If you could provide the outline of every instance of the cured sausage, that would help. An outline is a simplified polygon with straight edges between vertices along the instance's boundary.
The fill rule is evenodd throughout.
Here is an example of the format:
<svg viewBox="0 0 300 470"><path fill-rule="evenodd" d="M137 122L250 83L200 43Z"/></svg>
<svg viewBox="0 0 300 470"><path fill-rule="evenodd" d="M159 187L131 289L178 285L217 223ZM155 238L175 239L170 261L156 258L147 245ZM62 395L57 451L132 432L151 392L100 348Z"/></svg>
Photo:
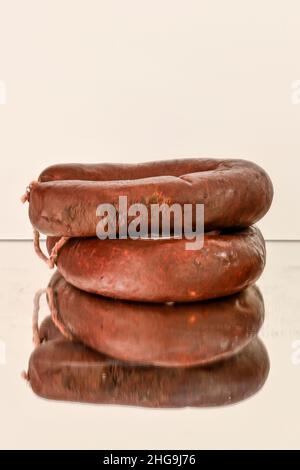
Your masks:
<svg viewBox="0 0 300 470"><path fill-rule="evenodd" d="M96 235L96 228L99 221L96 210L100 204L111 204L118 208L119 196L126 196L128 205L142 203L149 209L152 204L180 204L204 204L204 226L206 231L234 227L242 228L254 224L269 210L273 195L273 188L270 179L264 170L254 163L244 160L228 160L196 158L145 163L133 165L112 164L84 165L77 164L55 165L43 171L37 182L32 183L26 197L29 201L29 217L34 228L40 232L50 236L80 237ZM194 213L193 226L196 223Z"/></svg>
<svg viewBox="0 0 300 470"><path fill-rule="evenodd" d="M52 165L43 170L39 176L38 181L43 182L63 180L79 180L102 181L132 180L136 179L151 178L161 176L172 176L179 177L183 175L198 172L204 172L228 170L236 165L253 166L259 167L251 162L240 159L193 158L182 158L130 164L113 163L83 164L76 163L58 164Z"/></svg>
<svg viewBox="0 0 300 470"><path fill-rule="evenodd" d="M34 392L39 396L50 399L103 404L115 404L166 408L191 406L195 407L228 405L243 400L257 392L263 385L268 375L269 369L269 359L265 348L260 340L255 339L238 354L227 360L206 367L172 368L135 365L114 360L92 350L79 343L59 339L47 342L36 348L30 357L27 377Z"/></svg>
<svg viewBox="0 0 300 470"><path fill-rule="evenodd" d="M265 263L265 245L262 235L257 228L251 227L242 231L230 233L224 232L205 234L203 247L200 251L185 250L185 239L176 239L100 240L96 238L71 238L60 249L56 261L59 271L68 282L80 289L105 296L127 300L153 302L186 302L209 299L233 294L254 283L262 273ZM58 239L51 237L47 237L47 247L50 254Z"/></svg>
<svg viewBox="0 0 300 470"><path fill-rule="evenodd" d="M223 299L189 304L150 304L119 301L83 292L67 283L57 271L50 281L49 288L53 289L58 319L75 339L98 351L120 360L138 363L172 367L198 365L217 361L231 356L240 350L256 336L263 322L264 316L264 306L262 296L256 286L249 287L240 293ZM41 324L42 336L53 336L53 332L44 334L45 325Z"/></svg>

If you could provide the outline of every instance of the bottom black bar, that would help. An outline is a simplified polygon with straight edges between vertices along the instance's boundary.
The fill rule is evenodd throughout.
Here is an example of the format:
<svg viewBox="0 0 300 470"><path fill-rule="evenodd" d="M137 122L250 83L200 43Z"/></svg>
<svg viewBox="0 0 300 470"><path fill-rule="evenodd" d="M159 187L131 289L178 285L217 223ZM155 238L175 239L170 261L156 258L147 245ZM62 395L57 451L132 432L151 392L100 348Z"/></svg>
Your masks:
<svg viewBox="0 0 300 470"><path fill-rule="evenodd" d="M147 465L151 468L154 465L168 465L173 468L195 467L204 464L210 464L215 461L223 464L226 462L231 463L236 462L240 464L255 462L271 462L274 455L276 459L276 463L284 462L286 464L289 454L294 460L296 451L260 451L254 450L236 451L232 450L228 451L222 450L209 451L199 450L118 450L68 451L49 450L43 451L39 450L21 451L0 451L0 464L4 462L10 463L17 462L23 464L27 462L31 465L36 462L41 466L42 462L51 463L69 463L83 464L92 468L102 466L116 466L120 465L126 468L136 468Z"/></svg>

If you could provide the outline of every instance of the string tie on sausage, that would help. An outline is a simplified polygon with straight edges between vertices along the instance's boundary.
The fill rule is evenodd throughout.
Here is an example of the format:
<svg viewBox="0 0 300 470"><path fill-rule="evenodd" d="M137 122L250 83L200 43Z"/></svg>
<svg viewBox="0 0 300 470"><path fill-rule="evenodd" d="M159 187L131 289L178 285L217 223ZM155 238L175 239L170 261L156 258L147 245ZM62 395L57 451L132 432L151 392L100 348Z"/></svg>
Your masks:
<svg viewBox="0 0 300 470"><path fill-rule="evenodd" d="M59 317L58 311L56 305L54 296L54 292L52 287L48 287L47 290L47 298L52 320L55 325L65 338L66 338L71 341L73 340L73 336L72 335L67 329Z"/></svg>
<svg viewBox="0 0 300 470"><path fill-rule="evenodd" d="M23 204L28 201L29 201L30 195L31 190L34 185L37 184L38 184L38 182L34 180L26 187L26 191L25 192L21 197L21 201Z"/></svg>
<svg viewBox="0 0 300 470"><path fill-rule="evenodd" d="M40 247L40 233L35 229L33 230L34 238L34 248L37 255L48 265L50 269L53 269L55 265L59 251L69 239L71 237L62 237L56 242L51 251L51 253L49 257L46 256L42 251Z"/></svg>
<svg viewBox="0 0 300 470"><path fill-rule="evenodd" d="M43 294L47 292L47 289L43 288L44 289L39 289L34 296L33 307L32 325L33 341L34 345L37 346L41 344L42 340L41 336L40 335L38 321L40 306L40 299Z"/></svg>
<svg viewBox="0 0 300 470"><path fill-rule="evenodd" d="M32 326L33 338L33 342L35 346L39 346L43 342L44 338L41 336L39 328L39 322L40 300L42 295L46 293L49 308L52 320L55 325L63 335L65 337L70 340L74 339L68 330L67 330L65 326L61 321L59 317L58 311L56 307L53 288L49 286L49 287L41 289L37 291L34 297L33 307Z"/></svg>

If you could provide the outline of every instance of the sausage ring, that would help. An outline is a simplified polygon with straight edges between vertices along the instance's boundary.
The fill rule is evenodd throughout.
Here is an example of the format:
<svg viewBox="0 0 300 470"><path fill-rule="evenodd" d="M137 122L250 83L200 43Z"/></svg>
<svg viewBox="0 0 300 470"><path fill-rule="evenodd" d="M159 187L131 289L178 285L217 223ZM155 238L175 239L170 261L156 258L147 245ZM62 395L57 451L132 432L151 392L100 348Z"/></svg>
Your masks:
<svg viewBox="0 0 300 470"><path fill-rule="evenodd" d="M258 332L264 320L264 306L262 297L257 287L252 286L235 295L212 301L167 305L119 301L83 292L67 283L57 270L50 282L49 288L53 288L59 325L63 325L62 331L77 340L98 351L120 360L138 363L169 367L190 366L210 363L232 356L248 344Z"/></svg>
<svg viewBox="0 0 300 470"><path fill-rule="evenodd" d="M186 204L204 204L204 231L234 227L243 228L254 224L269 210L273 195L273 188L270 179L264 170L254 163L244 160L195 158L128 165L116 164L75 164L55 165L44 170L41 174L38 181L31 184L23 200L29 199L29 216L32 224L35 229L49 236L80 237L96 235L96 228L99 221L96 210L100 204L111 204L117 209L120 196L126 196L128 205L142 203L149 210L153 204L178 204L182 207ZM192 220L194 227L196 223L194 213ZM147 218L148 229L149 231L149 219Z"/></svg>
<svg viewBox="0 0 300 470"><path fill-rule="evenodd" d="M265 243L259 230L253 226L242 231L230 233L222 232L205 234L203 247L200 251L185 250L185 239L176 239L100 240L96 238L71 238L61 248L56 259L57 267L67 282L85 291L119 299L146 302L186 302L209 299L233 294L254 283L262 273L265 263ZM51 237L47 237L47 247L50 254L58 239Z"/></svg>
<svg viewBox="0 0 300 470"><path fill-rule="evenodd" d="M268 355L264 346L260 340L255 339L239 353L228 360L207 367L175 368L136 365L117 361L94 351L77 342L72 342L62 339L56 339L42 344L35 349L30 357L28 371L25 375L35 393L42 397L50 399L103 404L113 404L163 408L191 406L195 407L228 405L243 400L257 392L263 385L268 375L269 369L269 362Z"/></svg>

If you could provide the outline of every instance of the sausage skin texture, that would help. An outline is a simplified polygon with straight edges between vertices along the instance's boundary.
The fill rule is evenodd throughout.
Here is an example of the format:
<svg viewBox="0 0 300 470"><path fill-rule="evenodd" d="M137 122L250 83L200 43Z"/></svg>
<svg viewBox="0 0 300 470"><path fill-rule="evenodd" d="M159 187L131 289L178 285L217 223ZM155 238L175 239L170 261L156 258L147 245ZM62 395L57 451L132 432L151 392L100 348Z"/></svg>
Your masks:
<svg viewBox="0 0 300 470"><path fill-rule="evenodd" d="M174 368L135 365L117 361L87 348L80 343L57 339L44 343L33 351L29 361L28 378L34 392L39 396L50 399L90 403L128 405L165 408L190 406L195 407L228 405L243 400L257 392L263 385L268 375L269 369L269 361L267 352L261 341L256 338L237 355L229 359L206 367Z"/></svg>
<svg viewBox="0 0 300 470"><path fill-rule="evenodd" d="M209 233L205 235L203 248L199 250L186 250L185 239L176 239L100 240L96 238L72 238L60 250L56 261L59 271L68 282L82 290L109 297L142 302L188 302L226 296L240 291L255 282L262 272L265 264L265 245L262 235L257 228L252 227L239 232L229 233ZM53 237L47 237L47 248L50 253L57 239Z"/></svg>
<svg viewBox="0 0 300 470"><path fill-rule="evenodd" d="M145 204L150 215L150 204L194 204L204 204L204 223L205 231L234 227L242 228L254 224L269 210L273 196L273 188L270 178L262 168L251 162L244 160L229 160L195 158L145 163L133 165L111 164L75 164L55 165L43 171L38 182L33 183L29 196L29 216L32 224L38 231L50 236L65 236L72 237L95 236L98 220L96 209L100 204L107 203L113 204L117 209L120 196L127 196L128 206L137 203ZM193 226L196 223L194 213Z"/></svg>
<svg viewBox="0 0 300 470"><path fill-rule="evenodd" d="M262 297L257 287L252 286L235 295L219 300L186 304L151 304L119 301L83 292L67 283L58 271L53 276L49 285L54 291L55 301L60 321L71 335L79 341L98 351L120 360L138 363L169 367L190 366L205 364L230 357L240 350L256 336L263 322L264 316L264 306Z"/></svg>

